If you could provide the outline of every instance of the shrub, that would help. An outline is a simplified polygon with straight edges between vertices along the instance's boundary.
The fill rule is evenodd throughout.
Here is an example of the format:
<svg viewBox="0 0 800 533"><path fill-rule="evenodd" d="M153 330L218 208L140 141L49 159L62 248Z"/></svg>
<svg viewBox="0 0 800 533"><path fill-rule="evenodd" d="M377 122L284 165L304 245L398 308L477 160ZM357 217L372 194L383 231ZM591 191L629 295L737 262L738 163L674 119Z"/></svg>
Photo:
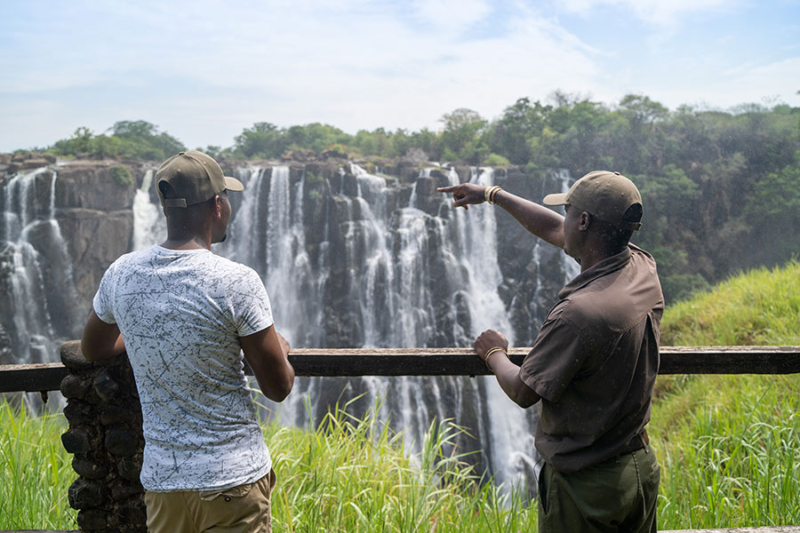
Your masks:
<svg viewBox="0 0 800 533"><path fill-rule="evenodd" d="M492 153L484 160L483 164L488 166L497 167L505 167L510 166L510 161L505 157L496 153Z"/></svg>
<svg viewBox="0 0 800 533"><path fill-rule="evenodd" d="M110 175L114 182L121 186L128 187L133 185L134 183L133 177L130 171L127 167L121 165L117 165L110 168Z"/></svg>

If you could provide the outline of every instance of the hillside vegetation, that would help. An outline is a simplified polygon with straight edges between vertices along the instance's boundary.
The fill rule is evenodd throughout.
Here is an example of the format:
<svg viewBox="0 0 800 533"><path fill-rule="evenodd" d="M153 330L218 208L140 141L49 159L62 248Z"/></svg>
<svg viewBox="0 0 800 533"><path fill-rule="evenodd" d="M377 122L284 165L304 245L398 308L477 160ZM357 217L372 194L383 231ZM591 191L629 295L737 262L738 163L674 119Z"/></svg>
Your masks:
<svg viewBox="0 0 800 533"><path fill-rule="evenodd" d="M649 431L662 466L662 487L659 517L662 523L677 528L710 528L800 524L800 375L747 375L727 376L705 375L701 376L660 376L657 385L659 397L654 403ZM711 291L667 309L662 324L662 339L666 345L800 345L800 263L792 262L782 268L760 269L729 279Z"/></svg>

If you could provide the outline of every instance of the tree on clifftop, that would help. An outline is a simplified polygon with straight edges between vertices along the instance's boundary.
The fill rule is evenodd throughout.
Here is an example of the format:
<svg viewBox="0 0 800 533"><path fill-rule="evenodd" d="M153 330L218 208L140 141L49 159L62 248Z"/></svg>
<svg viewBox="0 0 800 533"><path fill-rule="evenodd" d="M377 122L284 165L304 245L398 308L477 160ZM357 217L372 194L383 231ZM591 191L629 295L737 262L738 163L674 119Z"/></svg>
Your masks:
<svg viewBox="0 0 800 533"><path fill-rule="evenodd" d="M129 157L157 161L161 161L177 153L186 149L182 143L165 132L159 133L157 126L145 121L121 121L114 124L111 135L95 135L86 127L79 127L70 139L59 140L47 151L60 156L85 157L95 159L101 159L123 157Z"/></svg>

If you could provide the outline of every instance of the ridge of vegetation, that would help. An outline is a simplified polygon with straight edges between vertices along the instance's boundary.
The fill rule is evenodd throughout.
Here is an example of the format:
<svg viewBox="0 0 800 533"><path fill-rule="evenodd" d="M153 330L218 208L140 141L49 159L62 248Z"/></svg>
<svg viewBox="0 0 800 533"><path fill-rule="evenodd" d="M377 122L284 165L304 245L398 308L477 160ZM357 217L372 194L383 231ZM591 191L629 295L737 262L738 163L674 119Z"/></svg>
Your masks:
<svg viewBox="0 0 800 533"><path fill-rule="evenodd" d="M558 92L545 103L521 97L494 120L487 120L471 109L459 108L441 117L442 131L360 130L353 136L332 125L315 123L285 127L259 121L235 137L233 147L208 146L204 150L215 157L232 160L271 159L293 154L299 157L326 155L367 157L380 166L382 158L404 157L416 161L449 161L472 165L517 166L533 177L553 168L568 168L575 178L595 168L619 171L637 183L645 202L643 228L635 237L636 242L652 253L658 262L667 303L681 301L736 272L764 265L772 266L786 262L800 251L795 229L800 225L800 107L743 105L726 112L686 106L671 110L643 95L626 95L614 106ZM146 121L118 121L107 133L95 135L86 128L79 128L71 139L59 141L46 150L61 157L132 158L160 161L186 148L181 142Z"/></svg>
<svg viewBox="0 0 800 533"><path fill-rule="evenodd" d="M695 376L658 376L658 397L653 403L652 418L648 428L662 467L662 484L659 515L661 522L676 528L723 528L790 525L800 523L800 375L699 375ZM667 308L662 323L662 344L670 345L800 345L800 263L791 260L787 265L770 270L762 268L733 277L707 292Z"/></svg>

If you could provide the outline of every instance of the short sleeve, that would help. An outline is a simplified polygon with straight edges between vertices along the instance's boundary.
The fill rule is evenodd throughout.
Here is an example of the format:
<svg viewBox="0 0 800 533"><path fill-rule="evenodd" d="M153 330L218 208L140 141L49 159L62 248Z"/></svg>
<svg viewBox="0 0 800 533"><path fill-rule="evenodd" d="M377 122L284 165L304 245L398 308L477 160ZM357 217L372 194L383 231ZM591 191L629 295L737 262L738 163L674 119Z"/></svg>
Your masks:
<svg viewBox="0 0 800 533"><path fill-rule="evenodd" d="M107 269L102 278L97 292L93 299L93 310L100 320L108 324L115 324L116 320L113 312L114 292L115 284L114 279L116 268L116 262Z"/></svg>
<svg viewBox="0 0 800 533"><path fill-rule="evenodd" d="M237 334L241 337L256 333L273 325L273 317L269 298L263 282L254 270L247 268L246 272L230 289L230 303L232 307Z"/></svg>
<svg viewBox="0 0 800 533"><path fill-rule="evenodd" d="M557 402L584 363L589 353L589 349L576 328L558 313L551 313L541 328L533 347L525 359L521 367L520 376L523 382L543 398L551 402Z"/></svg>

